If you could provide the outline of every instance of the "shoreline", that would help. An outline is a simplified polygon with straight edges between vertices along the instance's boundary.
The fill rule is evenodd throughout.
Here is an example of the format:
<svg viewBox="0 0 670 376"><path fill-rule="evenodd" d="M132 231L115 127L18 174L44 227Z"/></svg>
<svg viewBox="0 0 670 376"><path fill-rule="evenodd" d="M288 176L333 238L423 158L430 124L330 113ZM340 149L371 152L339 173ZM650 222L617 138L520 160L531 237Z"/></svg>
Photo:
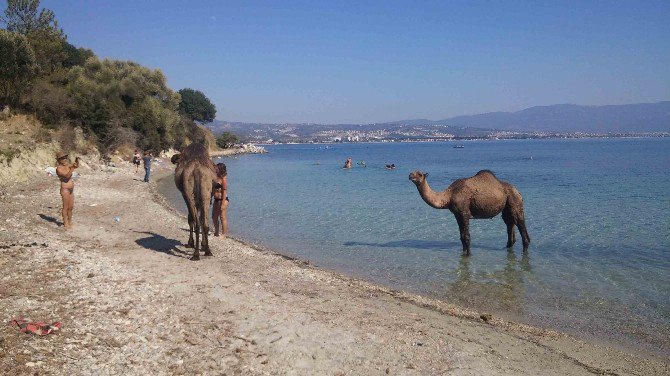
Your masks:
<svg viewBox="0 0 670 376"><path fill-rule="evenodd" d="M538 327L515 321L494 317L493 313L481 311L455 305L443 300L404 290L395 289L357 277L350 276L341 272L316 265L310 261L296 256L287 255L268 246L264 246L242 238L229 236L227 238L260 253L269 255L289 261L303 268L312 268L332 275L349 283L360 285L391 296L400 300L438 312L465 319L481 322L486 322L491 325L514 329L531 334L542 335L558 338L569 335L555 330ZM164 172L155 179L156 184L150 186L151 192L155 200L166 209L185 220L187 216L172 205L156 188L158 182L164 179L171 179L171 174ZM488 316L484 320L481 316Z"/></svg>
<svg viewBox="0 0 670 376"><path fill-rule="evenodd" d="M9 374L37 373L80 374L82 370L104 373L126 372L130 364L131 374L156 373L335 374L670 374L668 364L577 340L560 333L490 317L443 302L387 288L313 266L309 263L234 239L210 239L215 257L193 262L186 260L191 251L182 246L188 236L185 218L156 191L155 184L144 184L125 166L111 171L83 171L75 192L75 230L67 232L57 226L60 204L55 180L44 177L33 180L28 187L13 183L0 198L2 209L0 264L2 268L0 310L7 321L19 315L42 321L63 321L63 329L55 335L34 338L6 325L2 332L0 370ZM171 175L172 166L164 166L162 171L151 172L155 180Z"/></svg>
<svg viewBox="0 0 670 376"><path fill-rule="evenodd" d="M290 145L329 145L352 144L367 144L410 143L445 143L460 142L483 141L513 141L536 140L573 140L586 139L590 140L607 139L660 139L670 137L670 135L662 134L658 135L597 135L578 137L537 137L515 138L473 138L455 139L433 140L412 140L390 141L374 141L370 140L366 141L327 142L279 142L273 143L253 142L250 144L261 146Z"/></svg>
<svg viewBox="0 0 670 376"><path fill-rule="evenodd" d="M214 158L248 154L262 154L267 152L263 147L255 144L245 144L241 147L234 147L225 149L213 150L209 150L210 157Z"/></svg>
<svg viewBox="0 0 670 376"><path fill-rule="evenodd" d="M408 289L391 287L383 282L371 280L362 275L353 275L341 270L325 267L309 259L304 259L297 255L283 252L265 242L259 243L239 237L228 236L233 240L262 253L269 254L294 262L298 265L306 266L327 272L347 280L376 289L381 293L387 294L408 303L438 312L460 318L480 322L484 321L495 326L514 329L522 332L559 337L566 337L586 343L609 348L650 360L661 361L665 359L663 354L637 348L630 344L622 344L592 335L579 336L557 328L546 327L524 320L524 317L507 312L501 312L493 310L468 307L457 304L436 296ZM170 172L165 172L155 180L157 184L151 187L156 200L167 209L186 220L186 215L178 208L162 193L157 188L163 179L169 179L168 184L174 184ZM481 316L487 316L486 321ZM494 318L490 321L488 317Z"/></svg>

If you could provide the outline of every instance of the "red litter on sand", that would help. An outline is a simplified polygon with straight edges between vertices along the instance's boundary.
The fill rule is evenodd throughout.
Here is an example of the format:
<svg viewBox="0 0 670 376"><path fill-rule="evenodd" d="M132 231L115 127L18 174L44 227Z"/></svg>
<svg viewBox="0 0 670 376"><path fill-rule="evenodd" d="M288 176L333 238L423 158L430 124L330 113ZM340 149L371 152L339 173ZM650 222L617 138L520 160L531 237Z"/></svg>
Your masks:
<svg viewBox="0 0 670 376"><path fill-rule="evenodd" d="M21 317L20 317L11 321L12 324L16 324L21 330L21 332L26 333L32 333L38 335L47 335L51 333L59 330L62 326L62 322L54 322L53 324L49 325L42 322L31 322Z"/></svg>

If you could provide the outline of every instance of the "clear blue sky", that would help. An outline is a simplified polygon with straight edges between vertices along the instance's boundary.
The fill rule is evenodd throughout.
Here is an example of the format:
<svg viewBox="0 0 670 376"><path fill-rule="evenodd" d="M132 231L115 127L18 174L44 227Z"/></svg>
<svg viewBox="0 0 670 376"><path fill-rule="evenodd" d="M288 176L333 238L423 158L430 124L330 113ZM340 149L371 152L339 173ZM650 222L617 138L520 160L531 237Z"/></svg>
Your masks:
<svg viewBox="0 0 670 376"><path fill-rule="evenodd" d="M164 71L173 90L188 87L203 91L218 107L217 119L252 122L277 122L364 123L417 118L440 119L452 116L495 111L516 111L530 106L563 103L598 105L670 100L670 1L616 1L500 2L364 1L255 1L115 0L42 0L42 5L53 10L72 44L91 48L101 57L134 61Z"/></svg>

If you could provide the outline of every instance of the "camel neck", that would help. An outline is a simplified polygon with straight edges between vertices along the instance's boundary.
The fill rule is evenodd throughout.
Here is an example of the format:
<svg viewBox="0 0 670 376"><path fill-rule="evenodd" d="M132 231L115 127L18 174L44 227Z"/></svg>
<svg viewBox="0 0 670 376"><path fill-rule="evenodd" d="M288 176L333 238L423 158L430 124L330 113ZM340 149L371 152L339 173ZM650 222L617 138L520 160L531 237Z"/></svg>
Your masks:
<svg viewBox="0 0 670 376"><path fill-rule="evenodd" d="M423 200L430 206L439 209L447 207L449 203L449 196L448 191L441 192L437 192L433 191L425 180L425 181L417 186L419 192Z"/></svg>

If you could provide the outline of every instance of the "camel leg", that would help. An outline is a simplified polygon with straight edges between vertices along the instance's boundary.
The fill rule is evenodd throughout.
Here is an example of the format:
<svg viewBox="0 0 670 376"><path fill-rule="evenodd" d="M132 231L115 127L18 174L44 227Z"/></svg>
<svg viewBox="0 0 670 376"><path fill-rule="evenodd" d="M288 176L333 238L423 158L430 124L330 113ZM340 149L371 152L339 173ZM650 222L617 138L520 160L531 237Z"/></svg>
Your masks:
<svg viewBox="0 0 670 376"><path fill-rule="evenodd" d="M514 217L514 221L516 224L522 238L523 252L527 252L530 242L530 238L526 228L525 221L525 217L523 207L520 207L515 210Z"/></svg>
<svg viewBox="0 0 670 376"><path fill-rule="evenodd" d="M469 219L464 216L460 215L456 215L456 219L459 227L460 233L460 238L462 243L463 249L463 254L467 256L471 255L470 250L470 244L469 223Z"/></svg>
<svg viewBox="0 0 670 376"><path fill-rule="evenodd" d="M192 255L191 260L196 261L200 259L199 255L200 241L200 225L196 219L194 228L195 238L195 243L193 257Z"/></svg>
<svg viewBox="0 0 670 376"><path fill-rule="evenodd" d="M518 223L516 223L522 238L523 250L523 252L527 252L530 242L530 238L525 225L525 220L522 218L515 221Z"/></svg>
<svg viewBox="0 0 670 376"><path fill-rule="evenodd" d="M510 248L514 245L516 241L514 227L515 223L509 207L505 207L502 213L502 218L506 225L507 229L508 240L506 247Z"/></svg>
<svg viewBox="0 0 670 376"><path fill-rule="evenodd" d="M195 221L194 216L189 213L188 215L189 231L189 238L188 242L186 246L188 248L194 248L195 244L194 243L194 235L193 237Z"/></svg>
<svg viewBox="0 0 670 376"><path fill-rule="evenodd" d="M208 244L208 234L209 230L208 215L208 203L203 201L203 209L200 214L200 218L202 230L202 244L201 248L204 252L204 256L213 256Z"/></svg>

